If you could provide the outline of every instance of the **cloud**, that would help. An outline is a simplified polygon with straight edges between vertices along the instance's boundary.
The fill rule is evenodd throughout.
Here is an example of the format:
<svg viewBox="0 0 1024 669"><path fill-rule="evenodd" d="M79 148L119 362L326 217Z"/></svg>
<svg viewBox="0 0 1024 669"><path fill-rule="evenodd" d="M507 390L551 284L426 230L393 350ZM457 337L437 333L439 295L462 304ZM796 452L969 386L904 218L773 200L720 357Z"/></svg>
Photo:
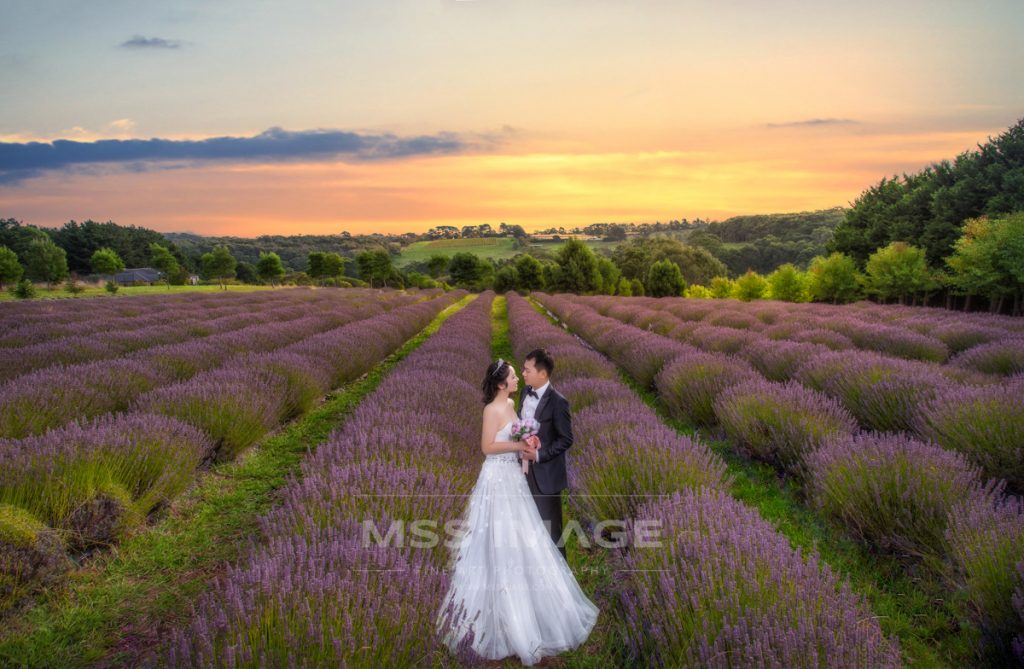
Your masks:
<svg viewBox="0 0 1024 669"><path fill-rule="evenodd" d="M152 37L148 38L140 35L135 35L130 39L118 45L123 48L136 49L145 48L168 49L179 49L183 43L179 40L171 40L158 37Z"/></svg>
<svg viewBox="0 0 1024 669"><path fill-rule="evenodd" d="M812 119L779 123L768 123L764 125L770 128L798 127L816 127L825 126L848 125L859 124L859 121L848 119L824 118L826 119Z"/></svg>
<svg viewBox="0 0 1024 669"><path fill-rule="evenodd" d="M197 140L143 139L104 139L87 142L65 139L48 142L0 142L0 183L12 183L38 175L46 171L75 169L81 166L114 165L135 170L152 163L257 162L327 161L343 158L356 163L428 155L458 154L480 149L500 142L511 133L506 127L502 133L481 135L476 139L449 132L401 138L389 133L373 135L327 129L290 131L275 127L250 137L215 137Z"/></svg>

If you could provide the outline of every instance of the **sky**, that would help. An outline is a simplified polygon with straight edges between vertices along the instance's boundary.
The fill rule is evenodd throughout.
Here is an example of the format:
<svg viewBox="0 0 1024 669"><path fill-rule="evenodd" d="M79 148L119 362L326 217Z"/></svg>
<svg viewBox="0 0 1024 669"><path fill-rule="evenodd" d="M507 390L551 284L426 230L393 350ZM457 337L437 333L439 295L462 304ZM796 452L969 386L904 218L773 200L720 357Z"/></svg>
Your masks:
<svg viewBox="0 0 1024 669"><path fill-rule="evenodd" d="M374 0L319 2L100 0L0 0L0 216L50 228L87 219L209 235L420 233L436 225L518 224L529 230L603 222L646 222L802 211L850 205L866 187L976 148L1024 116L1024 3L1019 0L843 0Z"/></svg>

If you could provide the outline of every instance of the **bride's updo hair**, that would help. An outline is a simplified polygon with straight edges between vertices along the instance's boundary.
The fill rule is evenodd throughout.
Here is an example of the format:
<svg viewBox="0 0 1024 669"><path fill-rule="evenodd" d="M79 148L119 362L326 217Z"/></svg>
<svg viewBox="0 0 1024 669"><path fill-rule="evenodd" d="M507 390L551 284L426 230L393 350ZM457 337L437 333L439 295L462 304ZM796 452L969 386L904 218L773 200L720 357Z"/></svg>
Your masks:
<svg viewBox="0 0 1024 669"><path fill-rule="evenodd" d="M509 375L511 367L509 363L500 358L496 361L491 363L488 368L486 375L482 384L483 396L483 404L488 404L494 400L500 387L505 383Z"/></svg>

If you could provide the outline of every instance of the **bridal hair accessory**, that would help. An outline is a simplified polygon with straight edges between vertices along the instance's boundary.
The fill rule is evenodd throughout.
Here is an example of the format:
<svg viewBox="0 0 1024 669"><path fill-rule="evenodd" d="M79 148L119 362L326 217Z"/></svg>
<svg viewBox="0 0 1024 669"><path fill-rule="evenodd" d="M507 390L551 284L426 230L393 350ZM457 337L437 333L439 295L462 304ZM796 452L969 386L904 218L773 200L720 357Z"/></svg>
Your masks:
<svg viewBox="0 0 1024 669"><path fill-rule="evenodd" d="M497 376L505 362L502 357L497 360L497 366L492 374L492 376Z"/></svg>

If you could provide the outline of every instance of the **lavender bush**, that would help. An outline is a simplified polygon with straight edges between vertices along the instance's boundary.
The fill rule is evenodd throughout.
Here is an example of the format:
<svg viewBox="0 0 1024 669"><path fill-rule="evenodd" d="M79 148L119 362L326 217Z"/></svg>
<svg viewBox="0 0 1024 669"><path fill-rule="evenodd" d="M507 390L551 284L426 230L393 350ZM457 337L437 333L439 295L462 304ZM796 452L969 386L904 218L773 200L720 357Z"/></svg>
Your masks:
<svg viewBox="0 0 1024 669"><path fill-rule="evenodd" d="M990 374L1009 376L1024 371L1024 339L1019 336L977 345L958 354L950 360L950 364Z"/></svg>
<svg viewBox="0 0 1024 669"><path fill-rule="evenodd" d="M865 428L882 431L911 430L917 407L950 387L952 383L932 366L921 363L891 358L874 353L860 352L828 352L811 358L798 368L794 376L796 380L841 401Z"/></svg>
<svg viewBox="0 0 1024 669"><path fill-rule="evenodd" d="M1024 394L1006 385L964 386L951 388L919 406L914 416L913 425L917 434L946 448L963 453L982 466L989 477L1005 478L1014 491L1024 494Z"/></svg>
<svg viewBox="0 0 1024 669"><path fill-rule="evenodd" d="M744 360L723 355L694 351L680 355L662 369L655 381L659 396L673 416L697 426L706 427L715 425L717 421L713 406L714 400L726 389L739 383L758 378L757 372Z"/></svg>
<svg viewBox="0 0 1024 669"><path fill-rule="evenodd" d="M646 521L658 527L662 548L633 548L624 555L621 590L628 643L636 666L712 668L758 667L818 668L824 666L877 668L901 666L898 645L884 638L865 601L813 554L805 558L755 510L741 504L723 491L685 490L664 501L647 503L627 526L628 542L636 543L639 522Z"/></svg>
<svg viewBox="0 0 1024 669"><path fill-rule="evenodd" d="M1013 636L1021 631L1019 614L1014 609L1013 597L1024 587L1024 576L1018 566L1024 558L1024 501L1018 497L1010 496L996 501L967 499L956 505L951 514L946 535L960 580L968 595L974 616L985 632L992 649L1009 659Z"/></svg>
<svg viewBox="0 0 1024 669"><path fill-rule="evenodd" d="M995 499L1002 490L995 484L984 486L980 468L973 465L962 455L912 438L904 434L861 433L851 438L838 438L805 456L808 494L813 505L864 541L885 550L931 560L940 559L947 551L945 534L948 517L954 506L966 498Z"/></svg>
<svg viewBox="0 0 1024 669"><path fill-rule="evenodd" d="M782 384L758 379L741 383L726 389L714 400L713 407L716 417L730 439L756 458L766 461L797 475L802 475L804 457L820 446L853 434L857 429L856 420L838 401L793 382Z"/></svg>

